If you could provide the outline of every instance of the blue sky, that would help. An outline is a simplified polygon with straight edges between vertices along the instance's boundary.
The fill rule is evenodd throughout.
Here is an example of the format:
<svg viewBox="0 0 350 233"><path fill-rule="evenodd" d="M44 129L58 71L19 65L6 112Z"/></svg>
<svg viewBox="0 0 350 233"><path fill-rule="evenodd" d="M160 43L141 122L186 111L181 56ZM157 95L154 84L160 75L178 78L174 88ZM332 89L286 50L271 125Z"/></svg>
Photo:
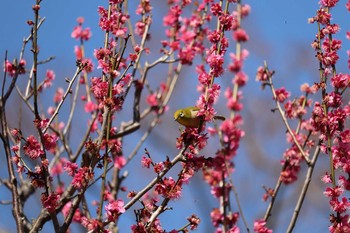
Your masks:
<svg viewBox="0 0 350 233"><path fill-rule="evenodd" d="M241 199L241 203L251 228L254 220L262 217L267 205L260 200L263 194L262 185L273 186L280 169L279 161L286 145L285 136L285 128L277 114L272 114L270 110L274 106L269 90L262 91L259 84L255 80L256 69L266 60L270 68L276 70L276 86L287 86L294 96L299 96L299 86L306 81L312 84L318 81L318 68L311 45L317 30L316 25L308 24L306 20L314 15L318 7L318 1L307 1L253 0L247 2L252 8L251 14L243 23L250 36L250 41L244 46L251 52L245 65L245 70L249 76L249 82L243 90L245 107L243 112L246 134L235 161L236 169L233 179ZM93 36L86 46L86 55L92 57L93 49L103 47L103 35L98 26L97 5L106 5L106 1L91 0L87 1L63 1L42 1L41 13L46 19L39 33L40 58L44 59L50 56L56 56L55 60L41 67L41 75L48 69L53 69L56 74L56 87L65 85L64 78L73 76L75 69L75 58L73 50L77 42L70 36L73 28L76 24L76 18L81 16L85 18L84 25L91 28ZM164 115L163 122L144 145L160 161L165 155L172 156L176 154L175 141L179 127L172 121L172 112L180 107L194 104L199 95L195 92L189 95L182 94L195 88L196 80L187 81L186 77L195 75L192 67L185 67L174 97L169 101L170 111ZM166 212L162 218L166 229L182 226L185 221L184 216L189 216L193 213L198 214L203 220L198 232L210 232L211 226L207 215L212 208L217 206L216 201L210 196L208 187L201 184L201 178L198 174L184 189L183 199L170 203L174 210ZM33 18L31 7L35 2L26 0L8 1L0 0L0 19L2 23L2 31L0 39L0 57L3 57L7 49L9 60L18 57L22 44L22 39L31 32L25 21ZM322 196L323 186L319 179L327 167L327 158L320 155L320 162L317 167L310 190L301 213L302 217L297 223L295 232L327 232L328 212L327 199ZM303 173L300 181L282 190L283 196L278 200L279 208L274 213L273 229L277 232L284 232L289 221L298 193L302 184ZM349 43L345 41L345 33L350 29L349 16L344 7L339 6L334 15L335 22L341 24L341 31L337 38L344 40L338 71L347 72L347 64L346 51L349 47ZM130 174L125 184L137 190L143 187L147 180L153 177L151 173L141 168L138 158L126 168ZM14 226L10 206L4 206L0 218L0 227L11 232ZM121 232L127 232L135 218L131 210L127 215L121 217ZM132 150L135 143L146 129L142 128L139 133L125 139L125 148L126 154ZM153 30L161 30L161 10L155 10ZM82 135L88 117L83 116L76 123L83 130L74 132L74 136L78 137ZM0 186L0 199L9 198L8 192ZM210 143L205 153L215 153L215 143ZM155 8L165 4L162 0L151 1ZM0 176L6 178L5 163L2 162ZM153 44L164 35L159 33L152 38ZM31 55L28 47L25 59L30 61ZM52 99L52 93L42 97L48 100ZM49 232L52 225L48 224L44 231ZM157 81L158 69L152 73ZM218 110L225 112L224 106L218 106ZM128 120L128 113L119 116ZM15 109L9 109L9 114L15 114ZM228 84L231 82L223 80L220 84ZM243 233L243 223L238 222ZM172 132L165 138L164 132ZM139 158L143 154L142 149L138 154ZM27 210L33 207L26 206Z"/></svg>

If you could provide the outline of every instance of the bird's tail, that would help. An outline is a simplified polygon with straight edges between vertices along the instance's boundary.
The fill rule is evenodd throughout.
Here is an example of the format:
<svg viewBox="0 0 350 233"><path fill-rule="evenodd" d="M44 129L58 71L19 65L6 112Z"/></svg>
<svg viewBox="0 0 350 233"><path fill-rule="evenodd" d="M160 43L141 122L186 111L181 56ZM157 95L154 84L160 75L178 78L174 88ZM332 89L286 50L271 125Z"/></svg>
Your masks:
<svg viewBox="0 0 350 233"><path fill-rule="evenodd" d="M214 120L219 120L224 121L225 119L225 117L220 115L215 115L214 118Z"/></svg>

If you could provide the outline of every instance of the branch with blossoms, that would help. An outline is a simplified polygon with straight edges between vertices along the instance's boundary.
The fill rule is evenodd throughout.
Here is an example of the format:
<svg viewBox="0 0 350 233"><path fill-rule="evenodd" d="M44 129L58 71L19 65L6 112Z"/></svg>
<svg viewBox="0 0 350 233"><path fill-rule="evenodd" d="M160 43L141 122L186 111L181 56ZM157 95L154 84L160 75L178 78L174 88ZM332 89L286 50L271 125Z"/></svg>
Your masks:
<svg viewBox="0 0 350 233"><path fill-rule="evenodd" d="M307 118L307 111L311 106L312 102L309 96L317 92L317 84L311 87L307 84L302 84L301 89L305 94L292 100L289 100L290 94L284 87L277 89L275 89L272 78L275 72L269 70L266 63L265 63L264 67L259 67L256 77L256 80L262 82L262 88L269 87L276 104L276 108L271 111L273 112L278 111L287 130L287 141L292 145L283 153L282 170L278 178L274 189L270 188L265 188L266 193L264 195L263 199L266 201L271 198L264 217L260 222L260 226L264 227L266 223L272 215L272 210L282 184L287 185L291 184L297 181L301 168L301 166L304 162L307 166L308 170L302 190L300 193L298 202L295 208L293 217L291 219L287 232L292 232L294 226L310 184L313 172L320 150L319 143L316 138L311 138L312 135L317 135L312 125L312 120ZM292 130L291 126L289 121L297 121L296 129ZM314 150L313 156L309 159L309 150ZM284 108L280 105L284 103Z"/></svg>
<svg viewBox="0 0 350 233"><path fill-rule="evenodd" d="M219 22L215 31L209 33L208 37L212 45L208 53L207 62L210 68L208 75L203 69L200 74L199 79L205 91L205 96L198 101L198 106L203 109L201 101L203 101L205 110L204 119L211 120L211 116L207 112L215 113L211 106L215 103L220 90L220 86L214 83L214 79L220 77L224 72L224 58L229 45L229 40L225 33L232 32L232 35L236 49L235 53L230 53L231 63L228 64L228 69L232 74L232 80L233 86L226 89L225 94L227 101L226 105L230 112L230 118L225 120L217 129L211 130L211 135L219 135L221 148L216 152L216 156L211 160L212 164L203 168L204 179L210 186L215 197L219 202L219 208L215 208L211 213L213 225L224 232L238 231L237 222L240 215L246 228L249 233L249 228L240 205L239 199L230 175L233 171L234 164L233 161L240 143L240 139L245 133L239 128L242 123L242 118L239 113L243 106L240 102L242 95L239 91L246 83L248 78L243 69L244 60L248 57L248 51L242 48L242 44L250 38L242 26L242 19L250 13L250 7L239 2L235 4L236 9L229 14L230 1L227 1L225 5L221 5L218 3L212 5L211 10L214 16L218 17ZM237 206L239 212L233 212L233 204L230 199L231 191L235 194ZM205 76L210 79L207 82Z"/></svg>
<svg viewBox="0 0 350 233"><path fill-rule="evenodd" d="M320 103L315 103L313 114L314 124L315 129L319 132L321 140L321 151L329 156L329 170L325 175L323 179L325 183L331 184L331 187L326 188L324 195L329 198L329 204L333 212L330 215L330 223L329 232L341 232L350 227L349 222L349 214L350 204L344 193L350 190L349 179L345 177L349 175L348 164L349 160L348 156L349 136L349 130L345 126L349 116L348 111L349 105L343 103L343 96L350 83L349 74L343 74L338 72L336 67L339 57L338 53L341 48L342 41L334 38L339 31L339 25L331 22L332 16L330 11L337 6L337 1L320 1L320 8L317 12L316 16L310 19L310 23L317 23L318 31L316 38L312 45L315 50L317 58L319 62L319 70L320 80L319 84L322 96ZM350 3L347 1L346 8L350 12ZM347 32L347 38L349 39L349 32ZM327 84L330 83L332 87Z"/></svg>
<svg viewBox="0 0 350 233"><path fill-rule="evenodd" d="M301 91L306 94L292 101L288 100L284 105L284 109L280 106L291 96L284 87L275 90L272 80L274 72L269 70L266 64L258 69L256 79L262 83L262 87L270 86L276 105L276 109L280 114L287 130L287 140L293 146L284 153L282 163L282 170L274 189L266 188L265 201L271 196L271 200L264 217L260 222L260 226L264 226L272 215L272 210L281 185L295 182L298 178L301 163L305 161L307 168L305 180L288 227L286 232L292 232L297 220L310 184L312 176L320 151L329 156L329 169L322 178L323 182L331 184L331 187L327 187L324 195L330 198L329 205L335 213L331 213L329 232L345 232L349 227L349 214L350 204L346 198L341 196L345 191L349 191L349 180L342 173L349 175L348 171L344 166L347 162L348 141L346 139L349 130L344 128L349 115L347 110L348 106L342 102L344 93L350 84L349 74L342 74L337 72L336 65L339 58L338 52L341 48L342 41L333 38L339 31L339 25L331 23L332 16L330 12L332 8L336 7L338 1L325 1L320 1L320 7L315 16L309 19L309 23L316 23L318 30L316 38L311 44L319 63L319 81L310 87L307 83L301 86ZM310 94L315 94L321 92L321 100L311 103ZM288 119L298 121L295 131L291 129ZM309 150L314 150L313 155L309 160ZM307 115L307 110L312 108L311 114ZM335 175L337 168L339 175ZM348 11L350 5L347 3Z"/></svg>

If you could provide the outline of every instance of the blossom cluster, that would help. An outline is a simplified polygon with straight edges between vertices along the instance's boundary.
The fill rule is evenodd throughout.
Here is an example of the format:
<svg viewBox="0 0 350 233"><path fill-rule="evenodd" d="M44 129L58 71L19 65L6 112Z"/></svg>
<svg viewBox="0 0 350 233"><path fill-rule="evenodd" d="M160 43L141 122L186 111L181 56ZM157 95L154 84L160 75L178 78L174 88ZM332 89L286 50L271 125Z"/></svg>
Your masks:
<svg viewBox="0 0 350 233"><path fill-rule="evenodd" d="M344 103L343 96L344 91L349 87L349 74L344 74L337 72L336 67L339 57L339 51L342 46L342 41L335 38L340 30L339 25L332 23L332 13L329 11L338 5L338 1L320 1L320 7L316 15L309 22L316 23L320 26L319 32L312 46L316 52L317 59L321 62L320 69L322 70L319 85L322 92L322 102L316 102L312 114L312 125L317 132L319 132L322 143L321 148L322 152L329 156L330 162L329 174L328 171L323 179L327 183L332 187L327 187L324 193L329 199L330 208L335 212L331 214L329 232L342 232L347 230L350 226L348 221L350 206L346 197L343 193L345 190L350 191L349 186L349 181L344 177L343 173L348 174L348 169L350 160L348 155L349 147L349 130L345 128L346 123L350 116L350 105ZM335 175L338 170L339 176ZM329 79L331 85L327 84Z"/></svg>
<svg viewBox="0 0 350 233"><path fill-rule="evenodd" d="M16 75L23 74L25 73L25 69L26 61L23 59L21 59L18 65L17 62L18 61L11 62L7 60L6 62L5 60L4 71L12 77L14 77Z"/></svg>

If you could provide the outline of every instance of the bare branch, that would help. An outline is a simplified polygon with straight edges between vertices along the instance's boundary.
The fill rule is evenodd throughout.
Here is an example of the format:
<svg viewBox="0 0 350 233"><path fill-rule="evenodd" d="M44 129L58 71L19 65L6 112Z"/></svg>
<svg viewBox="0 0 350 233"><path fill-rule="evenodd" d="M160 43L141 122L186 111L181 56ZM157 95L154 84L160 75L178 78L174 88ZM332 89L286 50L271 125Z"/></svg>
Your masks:
<svg viewBox="0 0 350 233"><path fill-rule="evenodd" d="M299 215L300 211L301 208L310 184L314 168L316 164L318 157L320 153L320 145L318 145L315 150L314 153L313 158L308 168L306 176L304 182L304 184L300 193L298 201L295 207L293 215L290 221L290 223L286 232L289 233L290 233L293 231L294 227Z"/></svg>
<svg viewBox="0 0 350 233"><path fill-rule="evenodd" d="M78 66L74 75L72 79L73 80L70 80L69 84L60 102L55 110L55 111L48 122L46 127L43 129L43 133L45 133L50 126L52 122L58 114L58 113L64 102L66 98L71 91L71 88L76 79L80 73L83 69L82 65L78 65Z"/></svg>

